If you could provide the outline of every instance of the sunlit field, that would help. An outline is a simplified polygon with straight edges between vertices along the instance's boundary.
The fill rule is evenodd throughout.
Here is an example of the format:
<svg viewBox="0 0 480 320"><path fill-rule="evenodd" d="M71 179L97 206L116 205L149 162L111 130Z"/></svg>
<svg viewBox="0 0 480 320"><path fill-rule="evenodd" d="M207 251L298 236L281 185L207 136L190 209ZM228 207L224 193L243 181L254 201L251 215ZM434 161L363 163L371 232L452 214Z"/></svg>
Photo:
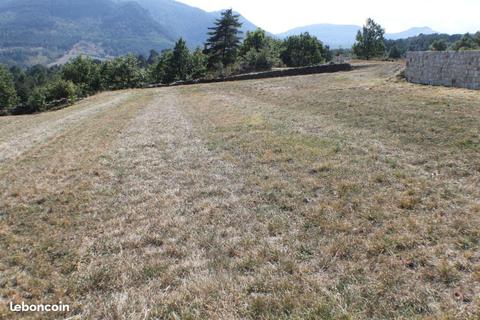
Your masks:
<svg viewBox="0 0 480 320"><path fill-rule="evenodd" d="M0 318L73 319L478 319L480 310L480 91L412 85L396 78L400 64L378 62L355 67L355 71L307 76L102 93L63 110L35 115L0 118L0 302ZM18 314L9 312L7 302L70 304L70 312Z"/></svg>

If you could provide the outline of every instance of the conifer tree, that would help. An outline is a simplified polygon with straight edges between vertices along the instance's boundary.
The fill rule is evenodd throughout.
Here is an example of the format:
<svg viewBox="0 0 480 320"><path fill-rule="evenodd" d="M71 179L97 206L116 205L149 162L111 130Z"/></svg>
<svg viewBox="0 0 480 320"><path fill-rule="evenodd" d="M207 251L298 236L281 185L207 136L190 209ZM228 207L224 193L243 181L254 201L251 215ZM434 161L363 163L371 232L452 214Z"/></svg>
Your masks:
<svg viewBox="0 0 480 320"><path fill-rule="evenodd" d="M181 37L177 42L174 48L173 53L172 60L173 66L175 70L176 78L179 80L186 80L189 74L191 61L191 57L190 52L185 42Z"/></svg>
<svg viewBox="0 0 480 320"><path fill-rule="evenodd" d="M192 55L191 60L191 77L194 79L199 79L204 77L207 73L207 65L208 61L207 56L203 53L201 49L197 48Z"/></svg>
<svg viewBox="0 0 480 320"><path fill-rule="evenodd" d="M209 37L206 43L206 53L209 57L209 67L211 68L220 62L225 67L234 63L236 59L237 53L241 40L240 36L242 32L239 30L242 25L239 21L239 15L234 14L232 8L221 12L221 18L215 22L215 27L209 28L210 32L208 33Z"/></svg>

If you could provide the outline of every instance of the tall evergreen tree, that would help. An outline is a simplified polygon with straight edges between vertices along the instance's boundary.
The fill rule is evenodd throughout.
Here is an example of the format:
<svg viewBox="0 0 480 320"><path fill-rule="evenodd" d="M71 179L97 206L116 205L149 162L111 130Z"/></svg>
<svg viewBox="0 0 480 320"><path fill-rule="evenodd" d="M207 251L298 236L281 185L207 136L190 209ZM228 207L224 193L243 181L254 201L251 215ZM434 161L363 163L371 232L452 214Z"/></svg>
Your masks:
<svg viewBox="0 0 480 320"><path fill-rule="evenodd" d="M357 57L368 60L373 57L382 56L385 52L385 41L384 37L385 31L380 25L376 23L373 19L369 18L361 31L359 30L356 38L356 42L353 46L353 51Z"/></svg>
<svg viewBox="0 0 480 320"><path fill-rule="evenodd" d="M181 37L176 43L169 61L167 68L167 79L169 83L176 80L185 80L189 77L191 62L191 55L185 41Z"/></svg>
<svg viewBox="0 0 480 320"><path fill-rule="evenodd" d="M168 83L173 81L170 74L167 74L171 60L172 60L173 50L169 49L165 50L155 59L156 61L154 64L150 65L148 70L150 81L156 83Z"/></svg>
<svg viewBox="0 0 480 320"><path fill-rule="evenodd" d="M206 55L204 54L200 48L197 48L192 55L191 60L191 77L194 79L199 79L204 77L207 73L207 67L208 59Z"/></svg>
<svg viewBox="0 0 480 320"><path fill-rule="evenodd" d="M216 64L221 63L225 66L231 65L236 61L237 51L240 45L242 32L239 30L242 25L239 21L239 15L234 14L232 8L221 12L221 18L215 22L215 27L209 28L210 32L208 33L209 37L206 43L206 53L209 57L209 67L211 68Z"/></svg>

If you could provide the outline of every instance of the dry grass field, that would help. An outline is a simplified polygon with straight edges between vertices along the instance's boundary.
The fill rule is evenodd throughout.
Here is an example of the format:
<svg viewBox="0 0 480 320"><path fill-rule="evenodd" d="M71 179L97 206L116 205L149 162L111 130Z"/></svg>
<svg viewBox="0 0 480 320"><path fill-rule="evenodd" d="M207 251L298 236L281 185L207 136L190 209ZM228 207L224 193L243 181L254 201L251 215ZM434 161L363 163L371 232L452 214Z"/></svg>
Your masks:
<svg viewBox="0 0 480 320"><path fill-rule="evenodd" d="M480 92L409 84L393 77L400 66L393 63L373 63L346 73L103 93L59 111L29 116L0 118L0 318L68 319L479 319L480 313ZM65 314L12 314L6 305L9 301L32 303L69 303L72 311Z"/></svg>

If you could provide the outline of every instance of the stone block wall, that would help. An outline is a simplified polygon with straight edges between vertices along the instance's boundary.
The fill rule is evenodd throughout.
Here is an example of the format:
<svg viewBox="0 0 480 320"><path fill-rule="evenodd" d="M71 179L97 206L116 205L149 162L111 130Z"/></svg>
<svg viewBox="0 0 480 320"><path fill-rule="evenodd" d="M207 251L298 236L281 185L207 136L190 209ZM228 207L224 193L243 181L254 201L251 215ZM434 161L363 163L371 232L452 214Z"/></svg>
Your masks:
<svg viewBox="0 0 480 320"><path fill-rule="evenodd" d="M431 85L436 85L452 87L457 87L480 90L480 51L450 51L440 52L429 51L425 52L407 52L406 69L405 74L407 81L415 83Z"/></svg>

